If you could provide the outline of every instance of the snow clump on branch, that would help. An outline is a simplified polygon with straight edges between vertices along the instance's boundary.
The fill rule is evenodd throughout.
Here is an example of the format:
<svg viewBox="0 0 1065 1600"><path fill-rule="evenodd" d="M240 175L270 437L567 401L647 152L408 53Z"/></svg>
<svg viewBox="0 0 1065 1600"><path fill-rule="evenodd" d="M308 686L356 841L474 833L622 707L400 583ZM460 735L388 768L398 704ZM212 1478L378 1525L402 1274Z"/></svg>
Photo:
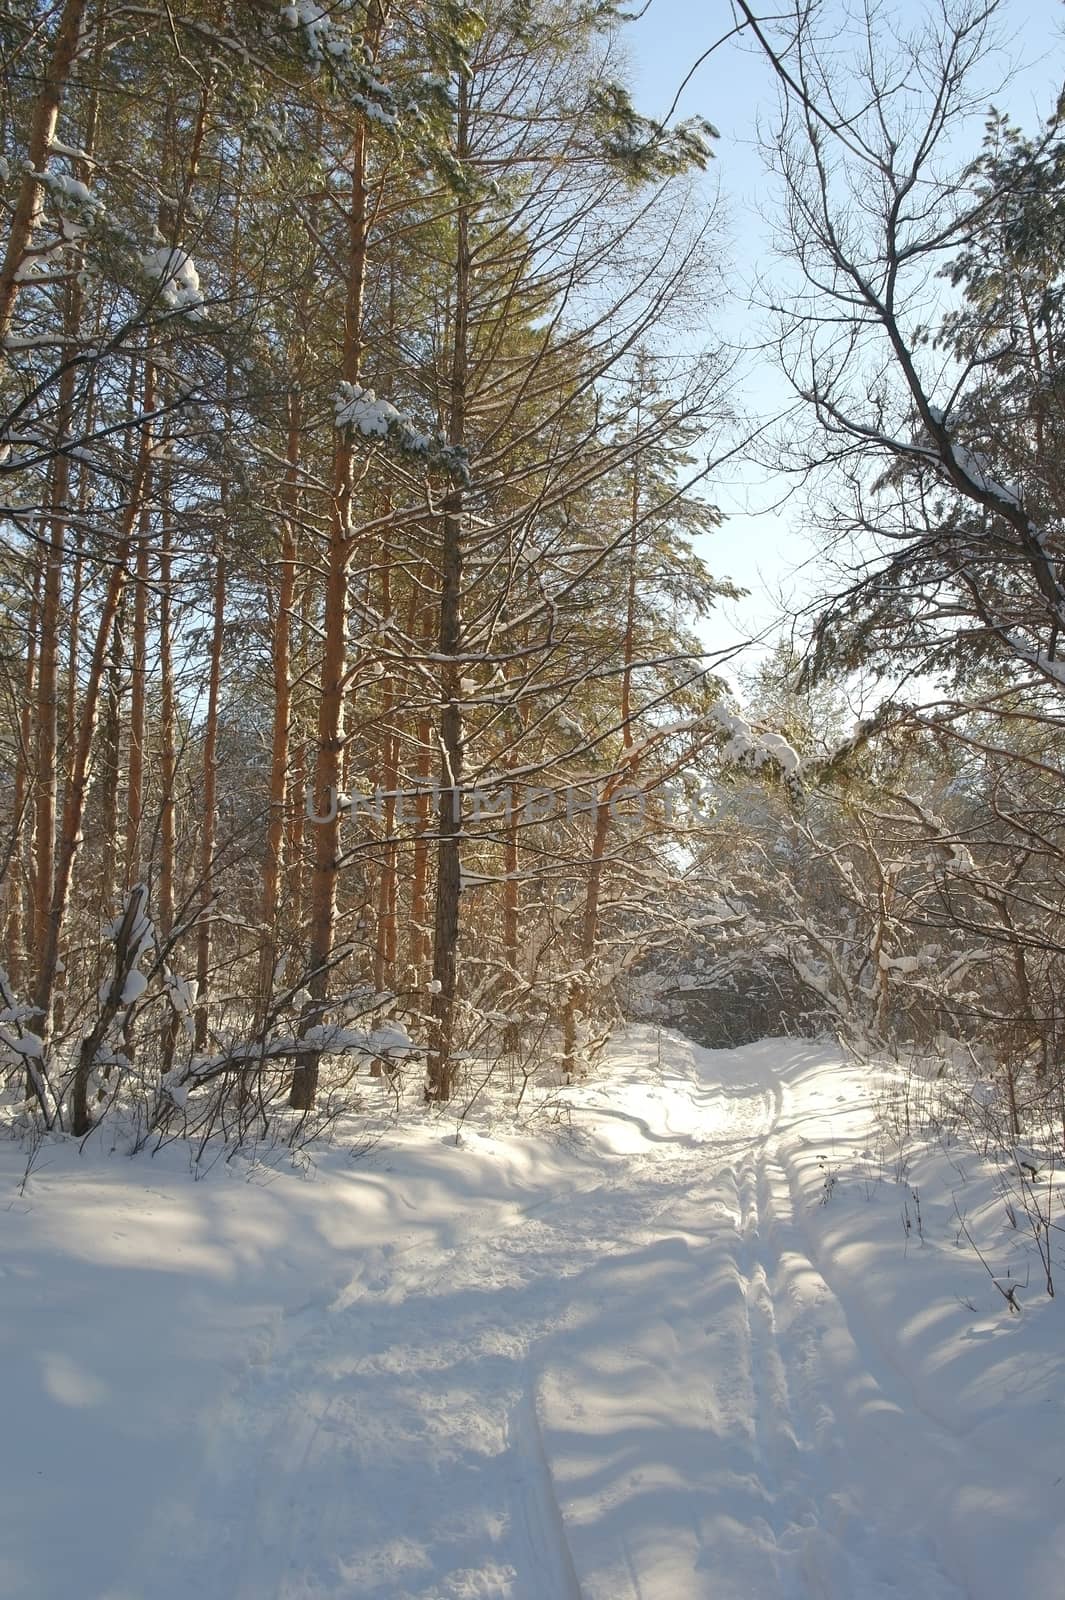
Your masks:
<svg viewBox="0 0 1065 1600"><path fill-rule="evenodd" d="M466 451L460 447L449 445L439 433L427 433L418 429L411 418L397 409L392 403L377 396L374 389L342 382L335 397L335 420L337 428L349 428L366 439L379 439L391 445L400 455L422 461L428 466L444 470L461 484L469 483L469 469Z"/></svg>
<svg viewBox="0 0 1065 1600"><path fill-rule="evenodd" d="M141 255L141 265L145 275L157 285L160 299L168 308L185 313L194 318L202 317L204 300L197 268L191 256L179 247L170 247L165 244Z"/></svg>
<svg viewBox="0 0 1065 1600"><path fill-rule="evenodd" d="M728 737L722 752L724 759L736 765L758 770L768 765L775 765L787 783L795 785L800 781L802 764L800 756L781 734L756 730L748 721L724 702L718 702L711 710L710 717Z"/></svg>

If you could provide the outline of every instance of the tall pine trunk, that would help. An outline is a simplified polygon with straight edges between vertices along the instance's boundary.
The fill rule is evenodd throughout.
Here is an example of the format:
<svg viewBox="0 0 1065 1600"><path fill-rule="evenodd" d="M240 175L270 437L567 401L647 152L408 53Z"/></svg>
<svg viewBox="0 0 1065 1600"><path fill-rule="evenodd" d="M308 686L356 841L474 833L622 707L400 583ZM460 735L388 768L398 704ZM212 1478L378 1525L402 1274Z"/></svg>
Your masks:
<svg viewBox="0 0 1065 1600"><path fill-rule="evenodd" d="M425 1093L428 1101L448 1101L454 1088L455 1068L452 1051L457 993L457 958L460 924L463 743L461 684L463 550L465 494L457 485L445 498L442 525L441 585L438 649L441 657L440 786L433 955L433 978ZM456 215L456 244L448 444L461 448L465 444L471 268L468 206L460 203ZM463 77L459 84L455 156L460 164L468 158L469 84Z"/></svg>
<svg viewBox="0 0 1065 1600"><path fill-rule="evenodd" d="M3 359L4 342L9 334L21 275L43 207L42 187L33 174L45 170L56 130L59 108L75 62L86 0L65 0L50 57L32 113L26 162L10 227L3 261L0 265L0 360Z"/></svg>
<svg viewBox="0 0 1065 1600"><path fill-rule="evenodd" d="M625 628L623 638L623 667L621 701L622 738L625 761L623 769L606 783L595 808L592 846L578 948L578 969L568 986L562 1020L563 1069L568 1078L576 1074L579 1053L578 1020L588 996L599 933L603 869L611 819L611 801L623 784L635 774L632 699L632 685L635 660L635 634L637 599L637 567L641 485L638 454L634 459L631 489L629 553ZM637 431L641 415L637 409Z"/></svg>
<svg viewBox="0 0 1065 1600"><path fill-rule="evenodd" d="M36 738L34 773L35 830L33 852L35 883L33 930L33 948L36 968L39 972L48 938L48 923L54 878L58 793L59 674L62 646L68 628L62 612L62 591L68 527L71 466L71 455L66 450L53 457L49 496L51 511L48 542L45 549L43 590L41 602L36 693L34 719ZM77 368L71 359L80 324L83 296L76 281L69 286L66 305L67 363L60 381L56 437L65 437L71 430Z"/></svg>
<svg viewBox="0 0 1065 1600"><path fill-rule="evenodd" d="M160 695L159 752L161 792L159 826L160 855L157 912L160 933L165 941L172 933L175 913L176 837L175 789L177 772L176 730L176 702L173 663L172 632L172 483L169 462L164 463L160 483L159 630ZM168 1010L161 1029L162 1070L164 1074L172 1067L178 1019L172 1010Z"/></svg>
<svg viewBox="0 0 1065 1600"><path fill-rule="evenodd" d="M298 540L300 434L301 408L299 393L292 392L288 399L288 438L284 514L281 533L281 556L276 595L276 612L272 640L273 718L268 825L262 875L261 917L264 929L259 978L260 1009L265 1013L269 1007L278 947L279 896L283 872L289 775L292 710L291 660Z"/></svg>
<svg viewBox="0 0 1065 1600"><path fill-rule="evenodd" d="M32 941L32 909L36 883L32 873L32 859L19 861L27 846L21 842L31 834L26 818L31 776L29 755L33 731L33 701L35 693L41 592L43 585L43 565L39 559L34 566L33 588L29 607L26 657L22 680L23 695L15 769L12 814L12 845L5 876L5 906L6 910L5 943L7 970L13 992L19 994L26 976L27 944L24 873L28 876L30 888L29 925Z"/></svg>
<svg viewBox="0 0 1065 1600"><path fill-rule="evenodd" d="M381 732L381 753L378 771L379 786L384 795L382 806L382 841L378 871L374 960L374 986L380 992L393 984L396 949L397 849L395 838L396 808L396 791L398 783L398 744L392 716L396 697L393 673L390 668L382 682ZM388 543L386 539L382 545L381 591L378 605L381 616L391 615L392 601Z"/></svg>
<svg viewBox="0 0 1065 1600"><path fill-rule="evenodd" d="M136 553L131 660L131 693L127 785L125 883L128 888L139 876L144 785L144 749L146 714L150 507L148 501L150 481L146 485L141 511Z"/></svg>
<svg viewBox="0 0 1065 1600"><path fill-rule="evenodd" d="M226 559L220 548L214 558L212 617L207 706L203 753L203 815L200 838L200 913L197 928L197 1006L195 1018L195 1045L200 1051L206 1047L209 1030L209 997L212 944L212 911L215 895L215 861L217 838L218 733L226 598Z"/></svg>
<svg viewBox="0 0 1065 1600"><path fill-rule="evenodd" d="M109 647L126 584L133 539L150 458L151 430L146 421L141 427L141 443L128 502L119 532L116 552L100 608L79 721L78 737L63 807L56 864L44 947L37 969L34 999L40 1013L42 1030L47 1034L50 1025L60 943L67 911L74 868L80 847L102 683ZM80 1134L89 1130L84 1103L81 1117L75 1112L73 1131Z"/></svg>
<svg viewBox="0 0 1065 1600"><path fill-rule="evenodd" d="M334 946L342 817L337 802L343 778L344 704L347 676L348 583L352 544L351 512L353 446L348 428L337 428L335 436L324 614L324 631L314 783L316 815L327 819L314 824L310 895L307 964L310 1004L303 1010L303 1030L320 1021L325 1011ZM357 384L360 370L367 231L365 126L360 126L355 138L351 168L351 197L348 225L347 285L342 373L345 383ZM314 1108L321 1052L310 1048L297 1056L290 1096L291 1107L301 1110Z"/></svg>
<svg viewBox="0 0 1065 1600"><path fill-rule="evenodd" d="M432 725L428 713L419 716L417 727L417 757L415 774L414 829L410 900L408 955L412 982L420 982L431 951L428 927L431 804L430 781L432 773Z"/></svg>

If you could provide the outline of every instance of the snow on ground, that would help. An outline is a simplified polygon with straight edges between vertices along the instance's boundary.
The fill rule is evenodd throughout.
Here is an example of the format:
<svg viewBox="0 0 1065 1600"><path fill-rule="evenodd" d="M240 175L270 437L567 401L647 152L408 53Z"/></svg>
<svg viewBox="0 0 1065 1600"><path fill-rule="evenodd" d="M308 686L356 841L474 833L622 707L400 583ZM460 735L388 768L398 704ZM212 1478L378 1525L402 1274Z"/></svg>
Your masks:
<svg viewBox="0 0 1065 1600"><path fill-rule="evenodd" d="M197 1183L177 1147L131 1160L58 1140L44 1145L21 1194L25 1152L0 1147L0 1368L5 1376L0 1505L0 1594L14 1600L579 1600L997 1600L1005 1592L1058 1593L1065 1564L1065 1357L1058 1309L1034 1271L1014 1316L960 1231L956 1207L997 1273L1024 1271L1025 1234L1010 1227L988 1163L950 1148L925 1149L905 1172L872 1124L869 1078L825 1045L780 1041L717 1053L641 1028L628 1034L592 1083L564 1092L566 1119L517 1132L424 1119L402 1126L358 1160L331 1148L301 1171L244 1161L218 1164Z"/></svg>

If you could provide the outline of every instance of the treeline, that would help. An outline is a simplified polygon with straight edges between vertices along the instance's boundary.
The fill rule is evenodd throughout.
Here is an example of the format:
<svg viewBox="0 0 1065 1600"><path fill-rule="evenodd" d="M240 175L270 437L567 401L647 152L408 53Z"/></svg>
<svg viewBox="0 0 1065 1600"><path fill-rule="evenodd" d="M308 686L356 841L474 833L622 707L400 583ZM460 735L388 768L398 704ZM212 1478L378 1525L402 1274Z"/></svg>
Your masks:
<svg viewBox="0 0 1065 1600"><path fill-rule="evenodd" d="M785 22L736 5L742 34L780 86L780 118L762 130L786 264L763 309L790 398L781 425L751 429L745 455L801 484L824 561L817 596L740 714L692 630L729 585L709 573L692 542L718 525L711 476L737 446L729 359L709 329L723 249L697 183L715 134L705 121L654 123L633 107L618 67L623 14L611 4L517 0L475 10L449 1L163 7L72 0L9 6L1 18L5 233L0 278L3 1020L5 1100L17 1115L84 1133L114 1104L156 1129L312 1125L348 1096L355 1071L413 1065L436 1103L504 1068L520 1086L546 1060L576 1072L625 1006L661 1014L663 989L721 1043L766 1029L831 1027L873 1050L910 1046L986 1073L1015 1135L1032 1105L1063 1120L1062 912L1065 905L1062 273L1065 193L1061 106L1032 137L992 110L981 151L971 132L1009 6L948 5L910 31L803 5ZM859 678L869 691L856 725L847 703Z"/></svg>
<svg viewBox="0 0 1065 1600"><path fill-rule="evenodd" d="M672 958L669 985L717 1031L739 1026L743 1012L842 1033L862 1052L902 1049L968 1084L967 1112L985 1135L1012 1142L1024 1131L1052 1129L1058 1151L1065 1133L1065 480L1061 474L1065 436L1065 142L1061 99L1035 134L1024 133L1000 110L987 110L982 148L971 126L1001 82L1002 45L1015 8L958 4L934 9L903 33L876 11L856 19L816 6L759 27L761 47L781 86L781 116L765 147L783 199L780 215L793 268L773 309L774 341L796 405L768 458L811 488L810 515L822 543L824 593L808 608L802 652L788 651L750 687L752 704L789 734L804 758L806 804L786 812L759 791L731 799L705 847L718 872L714 948Z"/></svg>
<svg viewBox="0 0 1065 1600"><path fill-rule="evenodd" d="M689 629L721 591L689 542L719 520L701 485L726 422L726 362L698 329L714 289L711 221L692 181L711 154L708 123L656 124L637 113L615 69L619 16L613 4L497 0L479 12L455 0L136 5L107 0L24 1L1 16L4 243L0 269L3 719L3 1047L8 1098L48 1124L85 1133L111 1105L134 1103L148 1124L243 1125L286 1101L300 1114L315 1109L323 1060L331 1093L369 1060L381 1071L410 1056L424 1065L427 1097L446 1101L471 1062L530 1068L547 1038L570 1072L601 1036L617 982L670 919L664 883L681 869L671 819L653 797L719 737L717 685Z"/></svg>

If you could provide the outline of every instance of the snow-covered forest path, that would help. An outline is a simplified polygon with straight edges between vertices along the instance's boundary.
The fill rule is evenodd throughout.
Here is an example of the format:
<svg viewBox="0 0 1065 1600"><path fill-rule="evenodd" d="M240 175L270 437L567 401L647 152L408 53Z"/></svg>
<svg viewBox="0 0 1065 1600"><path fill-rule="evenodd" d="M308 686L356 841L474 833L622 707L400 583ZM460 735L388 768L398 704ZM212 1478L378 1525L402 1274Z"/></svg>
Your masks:
<svg viewBox="0 0 1065 1600"><path fill-rule="evenodd" d="M1010 1575L1043 1582L1060 1559L1053 1484L1020 1482L998 1449L966 1363L1002 1337L997 1307L979 1322L919 1263L915 1275L895 1217L893 1239L878 1235L875 1195L834 1198L839 1151L859 1148L870 1110L860 1078L823 1047L778 1042L715 1054L638 1029L599 1081L576 1094L568 1131L499 1137L467 1129L458 1148L444 1123L304 1182L250 1169L245 1183L158 1176L148 1162L43 1160L3 1216L4 1365L13 1413L0 1518L0 1593L36 1600L79 1600L415 1600L956 1600L999 1593Z"/></svg>

